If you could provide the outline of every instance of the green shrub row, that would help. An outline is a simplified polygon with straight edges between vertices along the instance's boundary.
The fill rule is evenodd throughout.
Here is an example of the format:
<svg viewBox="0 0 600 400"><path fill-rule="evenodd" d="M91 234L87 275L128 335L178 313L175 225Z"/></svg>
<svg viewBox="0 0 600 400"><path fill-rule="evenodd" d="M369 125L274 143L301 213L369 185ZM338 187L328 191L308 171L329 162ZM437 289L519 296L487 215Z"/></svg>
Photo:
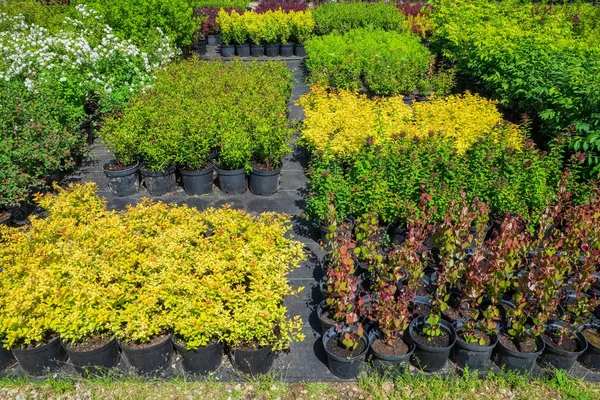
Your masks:
<svg viewBox="0 0 600 400"><path fill-rule="evenodd" d="M404 15L396 8L395 4L387 4L382 2L372 3L350 2L352 3L339 3L328 3L315 8L312 12L315 23L315 33L318 35L325 35L334 32L342 34L351 30L359 28L378 29L389 31L400 31L404 30Z"/></svg>
<svg viewBox="0 0 600 400"><path fill-rule="evenodd" d="M289 152L290 129L287 118L287 104L291 94L292 76L285 64L274 62L255 62L244 65L241 61L231 62L209 62L191 59L170 65L156 74L157 78L153 88L136 96L121 114L108 118L100 134L106 145L123 165L132 165L139 160L145 163L145 167L158 172L176 164L195 169L202 169L215 151L220 167L228 169L250 168L253 161L273 167L279 165L283 156Z"/></svg>
<svg viewBox="0 0 600 400"><path fill-rule="evenodd" d="M361 90L364 86L368 91L379 95L412 94L415 89L428 94L431 89L447 94L453 86L453 76L446 74L427 76L432 60L432 56L428 49L421 44L421 39L411 33L388 32L381 30L355 29L342 35L335 33L325 36L311 38L305 45L307 53L306 65L310 73L310 82L318 84L323 84L337 88L353 90Z"/></svg>
<svg viewBox="0 0 600 400"><path fill-rule="evenodd" d="M336 217L340 221L349 216L360 216L368 213L376 216L385 224L402 225L418 205L422 192L433 195L430 205L437 207L432 214L433 222L439 222L450 204L460 200L462 192L470 203L476 199L489 202L492 218L500 220L506 214L520 215L531 223L535 222L548 203L555 198L562 173L564 145L556 142L549 153L542 152L528 139L522 149L506 147L506 143L498 140L497 134L510 127L500 126L476 142L463 154L456 154L454 140L436 135L412 138L400 134L384 147L366 144L350 163L333 162L324 158L314 157L309 172L309 195L306 208L307 216L316 223L328 220L331 204L336 209ZM589 187L576 183L580 177L580 167L575 162L572 166L568 189L584 199Z"/></svg>
<svg viewBox="0 0 600 400"><path fill-rule="evenodd" d="M439 53L456 62L459 72L469 78L482 82L485 87L507 107L516 112L528 112L540 122L544 134L548 139L566 131L580 138L572 142L577 150L592 151L590 160L594 174L600 172L598 158L600 147L599 133L600 129L600 64L600 8L591 4L579 3L566 5L536 4L525 3L515 0L492 2L481 0L470 0L458 3L453 1L439 0L434 3L434 10L431 15L435 23L435 33L431 39L432 45Z"/></svg>

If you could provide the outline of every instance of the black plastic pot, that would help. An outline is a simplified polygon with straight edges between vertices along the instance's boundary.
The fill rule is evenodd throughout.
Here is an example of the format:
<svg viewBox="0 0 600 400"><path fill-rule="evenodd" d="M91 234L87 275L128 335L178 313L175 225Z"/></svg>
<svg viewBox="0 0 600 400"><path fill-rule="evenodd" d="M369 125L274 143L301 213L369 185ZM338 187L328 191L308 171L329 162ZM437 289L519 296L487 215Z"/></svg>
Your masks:
<svg viewBox="0 0 600 400"><path fill-rule="evenodd" d="M66 362L67 358L67 353L61 344L60 339L57 337L46 344L32 349L14 349L11 351L25 372L30 375L37 376L43 375L47 372L56 369Z"/></svg>
<svg viewBox="0 0 600 400"><path fill-rule="evenodd" d="M164 171L154 171L143 169L140 170L143 183L150 195L155 196L161 196L167 193L173 192L177 186L176 176L175 172L176 170L175 166L173 166Z"/></svg>
<svg viewBox="0 0 600 400"><path fill-rule="evenodd" d="M220 48L220 52L222 57L233 57L235 53L235 48L233 45L229 45L221 44Z"/></svg>
<svg viewBox="0 0 600 400"><path fill-rule="evenodd" d="M120 351L118 343L116 339L112 339L101 347L90 351L78 351L66 345L64 346L71 361L77 372L84 376L89 373L89 374L96 375L103 371L113 368L118 364L120 357Z"/></svg>
<svg viewBox="0 0 600 400"><path fill-rule="evenodd" d="M343 379L356 379L362 370L366 356L370 346L370 341L365 332L361 338L361 339L365 344L365 350L359 355L352 357L341 357L331 354L327 349L327 344L332 340L336 338L340 333L350 331L355 332L356 327L343 326L329 328L322 336L322 341L328 360L328 366L331 373L336 376Z"/></svg>
<svg viewBox="0 0 600 400"><path fill-rule="evenodd" d="M244 373L253 375L260 374L265 374L269 372L275 360L275 353L270 346L266 346L256 350L235 349L230 352L230 358L233 365L236 369Z"/></svg>
<svg viewBox="0 0 600 400"><path fill-rule="evenodd" d="M221 366L224 351L222 344L218 342L201 347L196 350L187 350L185 346L180 345L177 340L173 340L174 345L177 352L182 358L182 365L184 370L189 373L204 375L208 373L216 371Z"/></svg>
<svg viewBox="0 0 600 400"><path fill-rule="evenodd" d="M163 341L152 346L140 348L135 346L129 346L124 343L120 343L123 352L130 364L139 375L146 375L161 371L167 368L173 349L173 344L170 336L168 336Z"/></svg>
<svg viewBox="0 0 600 400"><path fill-rule="evenodd" d="M124 170L112 171L107 169L109 165L115 163L115 159L103 165L103 170L107 179L110 190L118 197L130 196L136 193L139 188L139 161L136 165Z"/></svg>
<svg viewBox="0 0 600 400"><path fill-rule="evenodd" d="M406 354L398 356L387 355L378 353L372 346L370 349L370 360L373 367L379 374L389 374L393 376L402 375L406 372L410 364L410 359L416 347L413 343L408 344L409 349ZM383 337L381 333L378 329L373 332L374 339Z"/></svg>
<svg viewBox="0 0 600 400"><path fill-rule="evenodd" d="M269 196L275 193L279 188L279 182L280 178L281 168L277 168L279 169L269 171L253 169L251 175L250 174L249 186L252 193L263 196Z"/></svg>
<svg viewBox="0 0 600 400"><path fill-rule="evenodd" d="M229 170L225 170L216 168L220 188L223 192L231 194L241 194L245 192L247 188L246 176L243 169Z"/></svg>
<svg viewBox="0 0 600 400"><path fill-rule="evenodd" d="M575 363L578 357L585 353L588 347L588 343L584 336L579 332L577 332L575 340L579 351L573 352L560 349L554 346L554 344L547 342L542 336L545 346L543 352L538 358L537 361L540 366L547 369L549 367L569 371Z"/></svg>
<svg viewBox="0 0 600 400"><path fill-rule="evenodd" d="M403 99L404 104L408 105L412 105L414 98L410 96L404 96Z"/></svg>
<svg viewBox="0 0 600 400"><path fill-rule="evenodd" d="M216 46L220 44L221 44L221 35L219 34L212 34L214 35L209 34L208 36L207 34L207 45L210 46Z"/></svg>
<svg viewBox="0 0 600 400"><path fill-rule="evenodd" d="M450 336L450 344L445 347L434 347L419 343L415 339L417 329L421 329L426 324L426 317L422 316L413 320L409 326L409 333L411 341L415 343L416 348L411 359L414 364L425 371L430 372L438 371L444 367L449 357L451 351L456 341L456 333L453 326L446 321L442 320L440 321L441 329Z"/></svg>
<svg viewBox="0 0 600 400"><path fill-rule="evenodd" d="M235 47L235 53L237 56L244 57L249 57L250 55L250 45L248 44L236 44Z"/></svg>
<svg viewBox="0 0 600 400"><path fill-rule="evenodd" d="M210 166L203 170L196 171L181 169L180 167L180 171L182 178L184 190L189 194L194 195L202 195L211 193L213 188L213 179L214 165L210 164Z"/></svg>
<svg viewBox="0 0 600 400"><path fill-rule="evenodd" d="M265 52L266 56L271 57L278 57L280 52L280 45L278 44L267 44L265 47Z"/></svg>
<svg viewBox="0 0 600 400"><path fill-rule="evenodd" d="M250 55L253 57L260 57L265 55L265 46L263 45L251 44L250 47Z"/></svg>
<svg viewBox="0 0 600 400"><path fill-rule="evenodd" d="M0 371L14 364L15 360L14 356L13 355L10 350L5 349L4 347L0 346Z"/></svg>
<svg viewBox="0 0 600 400"><path fill-rule="evenodd" d="M280 49L280 56L285 57L289 57L293 56L294 50L294 44L288 43L284 44L281 44Z"/></svg>
<svg viewBox="0 0 600 400"><path fill-rule="evenodd" d="M324 300L318 305L317 310L317 315L321 324L321 332L322 334L326 332L331 328L335 326L335 325L330 323L330 322L325 321L322 316L327 306L327 304L326 300Z"/></svg>
<svg viewBox="0 0 600 400"><path fill-rule="evenodd" d="M584 366L589 369L596 371L600 371L600 348L596 346L592 343L588 341L588 346L586 351L579 357L578 361ZM586 326L582 326L582 330L586 328Z"/></svg>
<svg viewBox="0 0 600 400"><path fill-rule="evenodd" d="M496 347L497 359L497 364L501 367L505 368L506 370L524 374L529 374L538 357L544 349L544 341L538 336L535 341L539 351L532 353L525 353L511 350L507 348L499 340Z"/></svg>
<svg viewBox="0 0 600 400"><path fill-rule="evenodd" d="M201 39L198 43L198 45L197 50L198 54L203 55L207 53L207 39Z"/></svg>
<svg viewBox="0 0 600 400"><path fill-rule="evenodd" d="M306 53L305 49L304 44L300 44L298 43L294 45L294 54L299 57L306 57Z"/></svg>
<svg viewBox="0 0 600 400"><path fill-rule="evenodd" d="M463 369L467 368L471 371L478 371L485 372L491 367L491 355L498 342L498 338L495 334L490 336L491 342L489 346L481 346L465 343L460 340L457 340L451 355L452 360L456 363L459 368Z"/></svg>

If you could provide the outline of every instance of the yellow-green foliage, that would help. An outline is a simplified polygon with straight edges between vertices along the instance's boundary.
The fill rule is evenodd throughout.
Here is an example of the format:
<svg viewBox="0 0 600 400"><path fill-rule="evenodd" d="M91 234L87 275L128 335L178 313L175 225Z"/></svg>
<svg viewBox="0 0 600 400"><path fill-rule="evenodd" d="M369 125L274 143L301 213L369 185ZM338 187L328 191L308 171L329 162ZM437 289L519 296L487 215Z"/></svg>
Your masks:
<svg viewBox="0 0 600 400"><path fill-rule="evenodd" d="M333 90L314 86L311 91L299 100L299 105L303 107L306 115L303 125L301 140L310 150L327 158L338 159L351 158L358 153L368 139L377 144L384 144L395 136L402 134L414 137L422 137L433 134L452 140L458 153L462 154L477 140L494 132L504 132L498 139L505 141L507 146L517 148L521 146L523 137L522 132L517 125L509 125L508 129L498 130L493 128L504 123L495 103L479 96L468 93L440 98L434 98L428 102L420 102L410 106L404 104L402 96L369 99L367 96L344 90Z"/></svg>
<svg viewBox="0 0 600 400"><path fill-rule="evenodd" d="M97 197L95 184L86 184L59 191L58 195L47 195L37 198L50 214L47 218L33 218L28 229L0 227L0 261L3 269L0 273L0 335L6 348L40 344L56 333L66 342L81 342L93 336L116 337L128 342L145 343L154 336L172 331L193 350L214 340L226 341L230 346L251 345L272 345L276 350L286 347L290 340L300 339L300 319L288 319L282 298L293 293L285 275L298 265L304 256L301 243L283 237L290 225L287 216L270 213L257 217L227 207L200 212L193 208L157 203L147 200L122 212L107 211L103 200Z"/></svg>

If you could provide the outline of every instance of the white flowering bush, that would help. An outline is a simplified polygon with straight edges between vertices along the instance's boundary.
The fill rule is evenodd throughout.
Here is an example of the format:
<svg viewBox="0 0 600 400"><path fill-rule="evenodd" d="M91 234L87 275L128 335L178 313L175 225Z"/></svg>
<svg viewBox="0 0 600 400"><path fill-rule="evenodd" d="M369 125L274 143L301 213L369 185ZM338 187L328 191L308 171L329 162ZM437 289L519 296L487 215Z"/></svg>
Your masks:
<svg viewBox="0 0 600 400"><path fill-rule="evenodd" d="M76 6L79 18L64 17L65 28L53 36L46 28L25 22L25 17L21 15L15 16L0 13L0 26L9 27L0 33L0 80L8 81L14 79L23 80L28 90L35 91L38 86L44 84L58 85L64 88L63 92L75 103L82 104L84 100L95 98L106 106L113 107L123 103L135 89L151 85L153 79L152 70L162 65L175 56L176 52L167 37L161 34L159 40L147 44L145 51L134 45L129 41L120 39L113 34L111 27L103 23L103 19L98 13L84 5Z"/></svg>
<svg viewBox="0 0 600 400"><path fill-rule="evenodd" d="M28 21L26 15L11 15L0 12L0 206L13 205L27 199L32 189L41 184L49 173L72 168L75 159L83 151L85 143L79 128L86 116L84 105L97 103L103 113L122 108L133 92L149 87L154 81L153 71L174 57L178 51L171 46L169 38L158 31L158 39L147 43L141 48L114 35L110 26L105 24L101 15L84 5L78 5L68 16L64 15L62 28L51 30Z"/></svg>

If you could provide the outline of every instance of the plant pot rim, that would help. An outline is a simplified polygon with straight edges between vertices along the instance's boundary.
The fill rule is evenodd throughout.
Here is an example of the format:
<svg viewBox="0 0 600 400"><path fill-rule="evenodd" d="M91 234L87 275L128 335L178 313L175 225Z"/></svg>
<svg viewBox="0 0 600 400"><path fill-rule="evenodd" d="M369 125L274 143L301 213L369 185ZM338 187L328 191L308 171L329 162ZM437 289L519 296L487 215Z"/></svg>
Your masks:
<svg viewBox="0 0 600 400"><path fill-rule="evenodd" d="M152 352L163 347L165 347L172 343L172 334L167 334L165 339L163 341L147 347L140 348L136 345L131 346L126 344L128 343L122 341L118 341L122 349L128 352L141 354L142 353Z"/></svg>
<svg viewBox="0 0 600 400"><path fill-rule="evenodd" d="M221 165L215 164L214 168L219 173L217 174L226 175L235 175L243 173L245 174L245 170L244 168L232 169L224 169L219 166Z"/></svg>
<svg viewBox="0 0 600 400"><path fill-rule="evenodd" d="M175 172L177 166L173 165L161 171L153 171L149 169L146 169L146 166L140 167L140 172L142 176L149 177L156 177L169 175Z"/></svg>
<svg viewBox="0 0 600 400"><path fill-rule="evenodd" d="M391 355L383 354L378 352L371 346L369 350L381 360L390 361L401 360L409 357L413 354L416 348L416 343L411 343L403 339L402 339L407 346L408 346L408 350L405 354L401 355ZM381 339L381 332L378 328L374 328L373 333L374 337L373 342L376 340Z"/></svg>
<svg viewBox="0 0 600 400"><path fill-rule="evenodd" d="M494 349L497 345L499 341L497 334L488 334L491 340L491 344L487 346L483 346L468 344L458 339L458 331L457 333L457 338L455 346L462 348L472 352L486 352Z"/></svg>
<svg viewBox="0 0 600 400"><path fill-rule="evenodd" d="M239 353L245 354L260 352L266 352L273 351L273 349L272 345L265 345L267 346L262 346L256 349L252 349L234 348L236 347L231 348L231 352L235 354L236 352Z"/></svg>
<svg viewBox="0 0 600 400"><path fill-rule="evenodd" d="M497 346L512 357L526 359L535 358L543 352L545 348L545 342L539 335L534 339L539 349L535 352L527 353L518 351L514 351L510 349L503 345L503 344L499 339Z"/></svg>
<svg viewBox="0 0 600 400"><path fill-rule="evenodd" d="M90 356L102 353L111 347L117 344L117 340L114 336L112 339L108 339L106 343L99 347L93 350L83 351L75 349L68 344L61 340L62 345L69 354L84 355L90 355Z"/></svg>
<svg viewBox="0 0 600 400"><path fill-rule="evenodd" d="M324 333L321 340L327 356L337 361L346 362L350 362L351 360L360 358L364 357L371 347L369 338L364 331L359 340L363 340L365 344L365 349L359 354L354 356L348 357L341 357L330 353L327 348L326 344L326 340L328 342L335 339L341 332L335 332L337 326L348 327L345 325L337 325L330 328Z"/></svg>
<svg viewBox="0 0 600 400"><path fill-rule="evenodd" d="M254 168L253 168L251 173L254 175L259 176L272 176L279 175L281 172L281 167L278 168L273 170L258 170Z"/></svg>
<svg viewBox="0 0 600 400"><path fill-rule="evenodd" d="M180 166L179 169L178 167L179 171L182 175L192 176L197 175L203 175L214 171L215 167L213 162L208 162L206 168L200 170L192 169L194 170L189 169L185 169Z"/></svg>
<svg viewBox="0 0 600 400"><path fill-rule="evenodd" d="M129 166L125 169L112 171L107 169L108 166L113 164L117 162L116 158L111 160L107 162L105 163L104 163L102 168L104 173L108 176L108 175L113 176L118 176L129 175L139 170L140 168L140 163L138 160L135 165L131 166Z"/></svg>
<svg viewBox="0 0 600 400"><path fill-rule="evenodd" d="M457 340L456 336L456 332L452 324L445 320L440 319L440 325L441 329L445 330L450 337L450 345L443 347L437 347L425 345L415 341L416 348L432 353L442 353L446 352L450 349L455 345ZM411 322L409 326L409 335L412 336L412 332L416 329L417 325L424 324L426 316L421 316L414 319ZM415 340L411 337L411 340Z"/></svg>
<svg viewBox="0 0 600 400"><path fill-rule="evenodd" d="M181 342L186 343L186 342L179 339L179 342L176 338L178 337L176 335L172 335L171 339L175 348L176 348L178 352L185 352L192 353L205 349L211 349L221 345L222 348L222 344L220 341L216 341L205 346L202 346L195 350L188 350L185 346L180 344Z"/></svg>
<svg viewBox="0 0 600 400"><path fill-rule="evenodd" d="M15 354L34 354L46 351L47 350L56 346L61 345L61 341L58 335L48 342L40 346L35 347L30 349L25 349L13 348L9 349Z"/></svg>

